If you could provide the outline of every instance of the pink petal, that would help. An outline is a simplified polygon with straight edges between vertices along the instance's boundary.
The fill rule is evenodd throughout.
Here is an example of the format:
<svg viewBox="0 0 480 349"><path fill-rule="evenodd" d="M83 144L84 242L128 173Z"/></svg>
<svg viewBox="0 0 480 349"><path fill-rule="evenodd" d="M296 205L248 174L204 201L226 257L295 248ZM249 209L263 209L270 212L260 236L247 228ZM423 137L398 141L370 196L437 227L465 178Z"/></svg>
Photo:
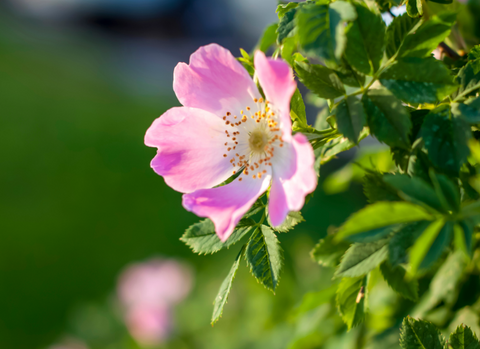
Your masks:
<svg viewBox="0 0 480 349"><path fill-rule="evenodd" d="M273 226L277 226L283 223L283 222L290 211L298 211L303 207L306 195L314 191L317 183L317 176L314 167L314 163L315 159L313 149L304 135L297 133L292 139L291 143L284 142L285 146L276 150L275 156L272 160L273 168L273 174L272 185L269 198L269 210L270 220Z"/></svg>
<svg viewBox="0 0 480 349"><path fill-rule="evenodd" d="M233 173L233 167L229 161L232 157L223 157L228 151L224 144L227 140L224 121L207 111L193 108L177 107L169 110L159 118L156 119L147 131L145 138L145 145L158 148L157 154L151 163L151 167L160 175L164 177L166 183L175 190L185 193L192 192L198 189L212 187L221 183L230 177Z"/></svg>
<svg viewBox="0 0 480 349"><path fill-rule="evenodd" d="M227 185L221 187L210 189L203 189L183 196L183 205L187 210L192 212L201 217L208 217L213 221L217 234L222 241L226 241L233 231L235 227L242 217L249 209L262 193L266 191L270 183L271 177L270 173L266 173L261 179L254 179L250 176L242 175ZM240 182L239 178L243 179Z"/></svg>
<svg viewBox="0 0 480 349"><path fill-rule="evenodd" d="M296 82L295 82L292 70L287 63L281 60L268 59L262 51L257 51L254 58L254 62L259 81L268 100L279 110L282 124L283 138L287 141L291 139L290 100L296 89Z"/></svg>
<svg viewBox="0 0 480 349"><path fill-rule="evenodd" d="M261 98L258 90L250 75L228 50L216 44L212 44L201 47L191 55L189 65L180 62L175 68L173 88L181 104L185 106L203 109L211 112L220 117L224 116L228 112L239 115L240 111L254 104L253 98Z"/></svg>

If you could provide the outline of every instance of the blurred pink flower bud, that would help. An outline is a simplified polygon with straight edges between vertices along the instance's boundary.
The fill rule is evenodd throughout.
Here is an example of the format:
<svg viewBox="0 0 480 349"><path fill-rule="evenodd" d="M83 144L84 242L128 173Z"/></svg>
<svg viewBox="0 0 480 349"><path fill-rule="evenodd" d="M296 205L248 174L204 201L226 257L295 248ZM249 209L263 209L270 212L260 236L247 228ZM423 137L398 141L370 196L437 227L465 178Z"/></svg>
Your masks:
<svg viewBox="0 0 480 349"><path fill-rule="evenodd" d="M131 309L127 310L125 321L130 333L135 340L141 344L148 346L151 346L159 344L165 341L168 337L171 331L172 325L171 316L167 307L138 306Z"/></svg>
<svg viewBox="0 0 480 349"><path fill-rule="evenodd" d="M142 305L159 306L167 305L168 306L176 304L185 298L191 290L192 282L192 274L190 269L181 263L174 260L164 259L153 259L144 263L137 263L130 266L122 273L119 279L118 292L120 300L125 307L130 307Z"/></svg>

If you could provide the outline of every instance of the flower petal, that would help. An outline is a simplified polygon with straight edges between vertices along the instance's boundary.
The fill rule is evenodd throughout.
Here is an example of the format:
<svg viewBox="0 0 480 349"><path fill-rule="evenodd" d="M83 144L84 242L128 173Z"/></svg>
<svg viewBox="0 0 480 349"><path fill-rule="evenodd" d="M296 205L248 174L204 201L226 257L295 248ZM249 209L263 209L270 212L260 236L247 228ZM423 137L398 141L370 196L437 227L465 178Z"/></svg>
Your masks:
<svg viewBox="0 0 480 349"><path fill-rule="evenodd" d="M223 156L228 153L227 148L224 144L228 139L225 133L225 126L223 120L206 111L194 108L178 107L169 110L159 118L156 119L147 131L145 138L145 145L158 148L157 154L150 165L159 175L163 176L167 185L180 192L187 193L204 188L210 188L221 183L230 177L233 173L232 164L228 161L232 158Z"/></svg>
<svg viewBox="0 0 480 349"><path fill-rule="evenodd" d="M253 105L253 98L261 98L258 90L250 75L228 50L216 44L212 44L201 47L191 55L189 65L180 62L175 68L173 88L181 104L185 106L203 109L211 112L220 117L224 116L228 111L233 114L238 113L249 105Z"/></svg>
<svg viewBox="0 0 480 349"><path fill-rule="evenodd" d="M283 136L284 140L291 140L291 135L290 101L296 89L296 82L295 82L292 70L287 63L281 60L268 59L262 51L258 51L255 53L254 62L256 71L261 85L266 97L279 111L281 117Z"/></svg>
<svg viewBox="0 0 480 349"><path fill-rule="evenodd" d="M242 175L227 185L211 189L203 189L183 196L183 205L187 210L192 212L201 217L208 217L213 221L215 228L217 234L222 241L226 241L242 217L250 208L260 195L266 191L271 181L271 176L269 172L260 179L254 179L250 176Z"/></svg>
<svg viewBox="0 0 480 349"><path fill-rule="evenodd" d="M303 207L306 195L314 191L317 183L317 176L314 167L314 163L315 159L313 149L304 135L297 133L292 139L291 143L284 142L285 146L276 150L274 158L272 158L273 176L269 200L269 210L270 220L273 226L279 226L283 222L290 211L298 211Z"/></svg>

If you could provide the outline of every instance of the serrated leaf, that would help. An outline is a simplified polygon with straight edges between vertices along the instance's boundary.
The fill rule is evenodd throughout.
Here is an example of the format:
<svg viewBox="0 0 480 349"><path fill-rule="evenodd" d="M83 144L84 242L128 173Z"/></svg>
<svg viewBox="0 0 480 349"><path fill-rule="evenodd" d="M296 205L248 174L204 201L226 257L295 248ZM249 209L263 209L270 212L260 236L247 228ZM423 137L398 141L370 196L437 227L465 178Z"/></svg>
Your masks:
<svg viewBox="0 0 480 349"><path fill-rule="evenodd" d="M366 285L367 277L360 277L358 278L343 278L338 286L336 300L337 307L342 318L349 330L364 321L366 310L365 299Z"/></svg>
<svg viewBox="0 0 480 349"><path fill-rule="evenodd" d="M209 219L204 220L189 227L180 239L182 241L190 247L195 253L202 254L211 254L217 252L223 248L227 248L239 241L247 234L248 234L256 223L254 220L246 218L241 220L232 234L224 243L219 239L215 232L215 228L213 222Z"/></svg>
<svg viewBox="0 0 480 349"><path fill-rule="evenodd" d="M399 266L392 267L389 262L385 262L381 264L380 269L383 277L387 283L393 290L409 300L416 301L418 300L418 280L409 280L405 277L406 275L406 271L404 267L397 265Z"/></svg>
<svg viewBox="0 0 480 349"><path fill-rule="evenodd" d="M410 251L410 265L411 273L415 274L419 268L428 268L432 263L436 261L449 241L449 237L451 238L452 229L453 227L450 222L445 223L444 219L438 219L430 224L416 241Z"/></svg>
<svg viewBox="0 0 480 349"><path fill-rule="evenodd" d="M345 32L345 22L355 20L356 16L355 8L351 4L344 1L337 1L329 5L320 4L309 4L302 7L297 13L296 20L298 29L297 33L300 45L307 54L317 56L331 62L338 62L345 48L346 43Z"/></svg>
<svg viewBox="0 0 480 349"><path fill-rule="evenodd" d="M418 19L411 18L406 13L393 19L392 23L387 27L386 36L386 53L389 58L395 55L398 51L402 45L407 35L417 27L420 25Z"/></svg>
<svg viewBox="0 0 480 349"><path fill-rule="evenodd" d="M422 221L406 225L395 233L389 242L389 260L390 264L394 267L400 264L407 262L407 250L413 245L416 240L431 223L428 221Z"/></svg>
<svg viewBox="0 0 480 349"><path fill-rule="evenodd" d="M245 256L252 273L258 281L264 285L267 288L273 291L275 290L278 284L281 270L283 265L283 251L277 238L272 229L267 226L263 225L252 235L249 241L246 250Z"/></svg>
<svg viewBox="0 0 480 349"><path fill-rule="evenodd" d="M475 98L471 98L467 100L463 103L452 103L451 108L452 106L452 113L457 116L464 118L465 121L472 125L480 124L480 97Z"/></svg>
<svg viewBox="0 0 480 349"><path fill-rule="evenodd" d="M383 142L392 147L408 148L410 144L409 136L412 126L409 114L400 101L388 91L384 89L378 90L370 90L364 95L362 99L367 117L367 122L371 132L379 141Z"/></svg>
<svg viewBox="0 0 480 349"><path fill-rule="evenodd" d="M287 216L282 224L278 226L274 227L272 227L275 231L283 233L287 232L292 229L298 224L304 221L305 221L303 217L300 212L297 212L291 211Z"/></svg>
<svg viewBox="0 0 480 349"><path fill-rule="evenodd" d="M281 44L285 38L292 34L295 27L295 16L299 8L295 7L294 7L283 13L283 15L280 19L276 30L277 36L277 44Z"/></svg>
<svg viewBox="0 0 480 349"><path fill-rule="evenodd" d="M345 95L345 90L343 84L334 71L321 65L308 64L303 62L296 62L294 64L295 70L301 82L313 93L322 98L330 99Z"/></svg>
<svg viewBox="0 0 480 349"><path fill-rule="evenodd" d="M294 121L298 121L302 126L308 126L307 121L304 101L302 96L298 88L297 88L291 99L290 103L291 111L292 120Z"/></svg>
<svg viewBox="0 0 480 349"><path fill-rule="evenodd" d="M410 317L406 317L403 321L401 329L400 342L402 349L444 349L445 341L439 330L432 324L428 322L420 320L416 320Z"/></svg>
<svg viewBox="0 0 480 349"><path fill-rule="evenodd" d="M224 280L221 285L218 293L214 301L214 308L211 321L212 325L217 322L223 313L223 309L227 301L228 296L230 292L232 285L234 279L240 263L243 254L245 250L245 244L236 258L227 276Z"/></svg>
<svg viewBox="0 0 480 349"><path fill-rule="evenodd" d="M388 255L388 239L383 239L383 240L367 243L354 243L346 252L340 263L340 264L335 273L335 277L357 277L365 275L376 267L386 259Z"/></svg>
<svg viewBox="0 0 480 349"><path fill-rule="evenodd" d="M358 16L351 26L346 29L347 44L345 50L345 57L350 64L356 69L361 72L368 75L373 75L379 69L385 47L385 33L386 27L381 15L370 10L364 3L353 2Z"/></svg>
<svg viewBox="0 0 480 349"><path fill-rule="evenodd" d="M469 61L459 72L457 76L457 81L459 82L460 86L456 100L460 99L480 88L480 59L478 59L473 61Z"/></svg>
<svg viewBox="0 0 480 349"><path fill-rule="evenodd" d="M448 257L438 270L431 282L430 288L431 292L431 297L430 301L435 304L439 303L443 300L446 304L453 305L457 299L459 290L459 285L467 265L467 258L462 252L458 251L449 255Z"/></svg>
<svg viewBox="0 0 480 349"><path fill-rule="evenodd" d="M471 138L471 132L469 126L461 119L457 117L452 117L448 106L440 106L429 113L426 117L423 125L420 131L420 137L422 137L430 160L435 166L447 173L453 175L458 175L460 168L465 162L469 154L468 140Z"/></svg>
<svg viewBox="0 0 480 349"><path fill-rule="evenodd" d="M364 176L363 183L363 187L364 193L367 198L369 203L374 203L380 201L400 201L401 199L398 195L396 189L384 182L382 177L378 174L372 174L368 173Z"/></svg>
<svg viewBox="0 0 480 349"><path fill-rule="evenodd" d="M336 114L335 112L339 132L340 132L351 141L356 144L358 144L360 134L362 130L366 123L366 117L364 109L362 104L360 100L354 96L349 96L338 104L336 108Z"/></svg>
<svg viewBox="0 0 480 349"><path fill-rule="evenodd" d="M478 339L475 333L469 327L464 325L459 325L453 334L451 334L449 338L449 344L452 349L480 349L480 344Z"/></svg>
<svg viewBox="0 0 480 349"><path fill-rule="evenodd" d="M426 57L430 55L433 50L437 48L440 43L449 35L452 27L456 20L457 13L448 11L430 17L428 20L421 21L419 26L414 26L404 38L403 42L399 48L398 53L398 58L407 56L414 57Z"/></svg>
<svg viewBox="0 0 480 349"><path fill-rule="evenodd" d="M334 239L334 235L328 235L319 241L311 252L311 257L319 264L326 267L336 267L341 257L349 247L349 244L343 241L337 242Z"/></svg>
<svg viewBox="0 0 480 349"><path fill-rule="evenodd" d="M422 0L407 0L406 9L407 13L409 16L414 18L423 16L423 7Z"/></svg>
<svg viewBox="0 0 480 349"><path fill-rule="evenodd" d="M370 205L350 216L346 223L340 228L337 234L337 239L345 238L351 235L362 233L376 229L396 224L415 222L425 220L432 220L433 216L421 207L412 203L404 202L379 202Z"/></svg>
<svg viewBox="0 0 480 349"><path fill-rule="evenodd" d="M299 4L295 2L290 2L292 3L283 4L279 4L277 7L276 12L278 16L279 19L281 19L286 13L292 9L296 8Z"/></svg>
<svg viewBox="0 0 480 349"><path fill-rule="evenodd" d="M435 103L442 100L456 90L458 86L454 82L449 69L440 61L432 57L425 58L411 57L407 57L398 60L379 76L380 82L394 94L398 98L409 103Z"/></svg>
<svg viewBox="0 0 480 349"><path fill-rule="evenodd" d="M392 175L388 174L383 177L383 179L386 183L395 188L401 193L404 199L417 203L422 203L435 209L441 212L445 211L442 206L442 204L436 194L434 189L426 182L420 178L416 177L412 177L402 174Z"/></svg>
<svg viewBox="0 0 480 349"><path fill-rule="evenodd" d="M267 52L270 47L275 44L277 38L277 34L276 31L278 27L278 23L273 23L266 27L257 45L258 49L264 52Z"/></svg>

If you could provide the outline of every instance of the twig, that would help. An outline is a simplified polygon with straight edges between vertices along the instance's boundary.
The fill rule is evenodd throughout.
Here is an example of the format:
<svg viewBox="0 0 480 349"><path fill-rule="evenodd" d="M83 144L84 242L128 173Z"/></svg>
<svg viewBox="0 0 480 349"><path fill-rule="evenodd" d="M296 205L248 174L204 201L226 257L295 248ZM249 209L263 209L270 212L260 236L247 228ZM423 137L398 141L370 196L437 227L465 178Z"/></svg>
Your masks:
<svg viewBox="0 0 480 349"><path fill-rule="evenodd" d="M445 53L448 57L454 60L457 60L461 58L461 56L454 50L446 44L443 42L441 42L438 46L441 52Z"/></svg>

